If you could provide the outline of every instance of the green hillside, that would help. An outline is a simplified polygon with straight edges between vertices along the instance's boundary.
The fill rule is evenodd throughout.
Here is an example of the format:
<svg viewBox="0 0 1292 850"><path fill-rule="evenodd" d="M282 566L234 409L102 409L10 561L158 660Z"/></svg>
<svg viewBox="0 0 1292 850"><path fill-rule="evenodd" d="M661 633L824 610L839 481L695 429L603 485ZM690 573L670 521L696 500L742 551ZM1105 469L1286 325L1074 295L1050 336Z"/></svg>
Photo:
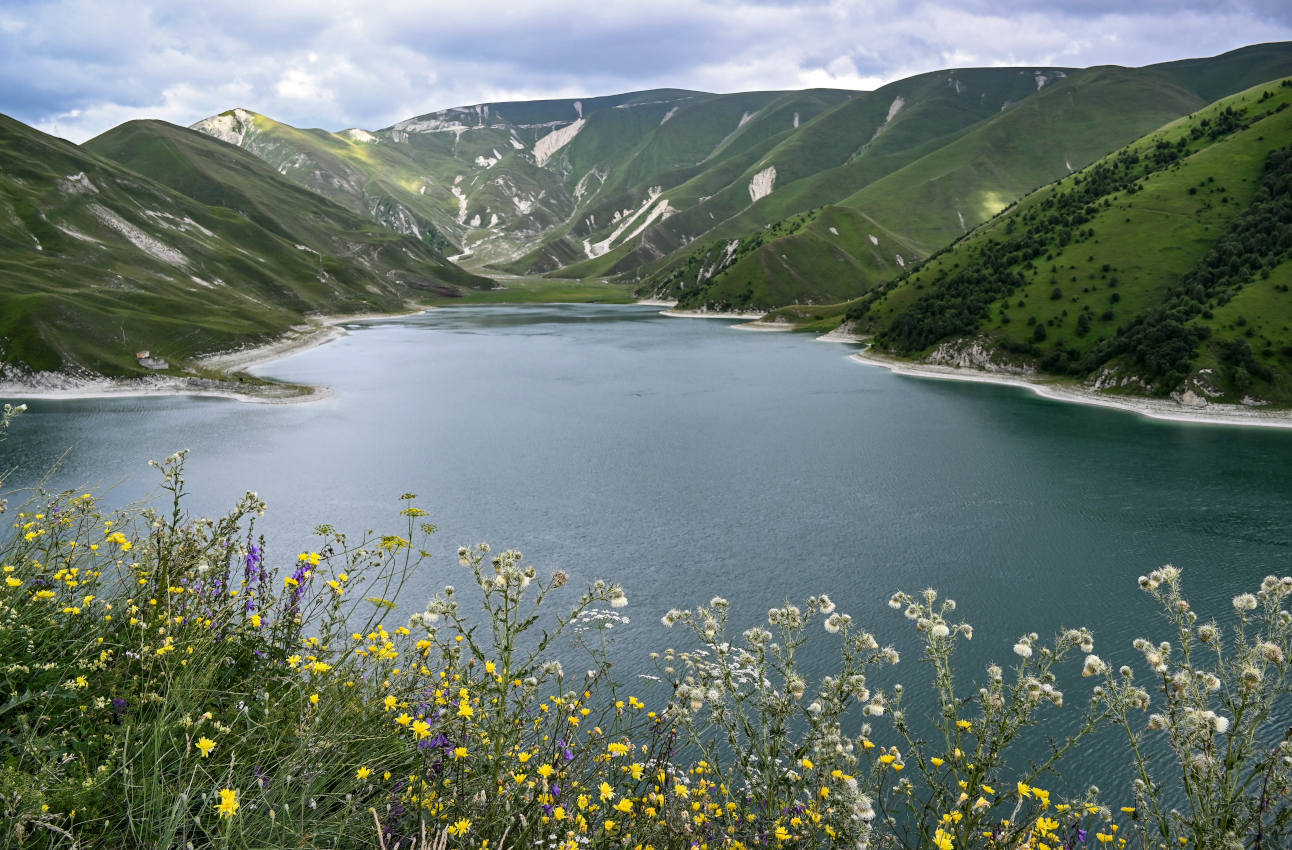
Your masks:
<svg viewBox="0 0 1292 850"><path fill-rule="evenodd" d="M924 73L864 93L827 90L719 94L669 89L592 98L473 105L418 116L377 131L299 130L242 109L195 123L194 128L254 152L283 176L383 225L453 249L453 258L485 273L615 281L647 297L678 299L689 305L774 306L854 296L903 273L896 254L910 266L938 251L1038 187L1060 179L1164 124L1256 83L1292 74L1292 43L1249 46L1220 56L1135 68L967 68ZM849 207L879 240L883 265L867 261L865 243L845 244L805 227L814 210ZM763 249L769 238L794 241ZM727 256L734 240L742 261Z"/></svg>
<svg viewBox="0 0 1292 850"><path fill-rule="evenodd" d="M0 346L6 376L43 372L135 376L152 373L139 364L135 352L145 349L171 364L170 373L185 373L184 363L195 355L275 338L311 312L352 313L398 309L414 299L446 287L489 287L492 282L457 270L423 242L384 229L288 183L255 158L219 142L158 122L133 122L79 148L0 115ZM160 178L152 179L95 151L119 157Z"/></svg>
<svg viewBox="0 0 1292 850"><path fill-rule="evenodd" d="M857 297L900 272L914 249L853 208L831 206L794 216L742 238L716 242L691 253L685 264L672 270L659 284L664 291L678 296L678 307L714 311L768 310L787 303L826 304Z"/></svg>
<svg viewBox="0 0 1292 850"><path fill-rule="evenodd" d="M877 347L895 354L944 362L974 360L980 365L1006 364L1084 380L1100 390L1234 402L1292 404L1292 109L1291 78L1257 86L1178 120L1027 198L899 281L877 288L851 306L846 319L874 335Z"/></svg>

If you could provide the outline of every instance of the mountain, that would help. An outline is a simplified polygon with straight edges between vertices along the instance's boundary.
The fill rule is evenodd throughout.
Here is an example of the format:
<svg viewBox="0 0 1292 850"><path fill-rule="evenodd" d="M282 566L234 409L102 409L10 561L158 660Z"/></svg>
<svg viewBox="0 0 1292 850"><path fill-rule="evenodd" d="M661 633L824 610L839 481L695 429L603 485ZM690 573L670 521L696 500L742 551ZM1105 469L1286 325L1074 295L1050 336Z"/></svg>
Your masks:
<svg viewBox="0 0 1292 850"><path fill-rule="evenodd" d="M0 115L0 358L8 376L54 371L133 377L150 372L135 355L142 349L184 373L184 362L195 355L275 338L311 313L354 313L397 309L432 292L493 285L450 264L423 240L391 232L283 179L255 156L196 133L156 121L132 122L78 147Z"/></svg>
<svg viewBox="0 0 1292 850"><path fill-rule="evenodd" d="M876 348L903 357L990 369L1029 370L1078 379L1094 389L1112 393L1171 395L1181 401L1292 405L1292 108L1292 78L1262 84L1196 111L1032 194L900 279L874 288L849 306L845 318L863 332L873 333Z"/></svg>
<svg viewBox="0 0 1292 850"><path fill-rule="evenodd" d="M869 93L824 90L722 94L666 89L595 98L473 105L418 116L380 130L298 130L245 110L232 110L193 126L257 154L286 177L401 232L437 235L456 246L461 262L514 274L608 278L634 285L642 296L679 299L685 306L744 309L859 295L940 249L1033 189L1070 173L1161 125L1252 84L1292 73L1292 44L1255 45L1219 56L1136 68L986 68L939 71L900 80ZM832 215L866 227L861 243L843 244L825 226L814 232L808 223L833 206ZM832 266L827 256L850 258ZM843 279L821 282L823 272Z"/></svg>

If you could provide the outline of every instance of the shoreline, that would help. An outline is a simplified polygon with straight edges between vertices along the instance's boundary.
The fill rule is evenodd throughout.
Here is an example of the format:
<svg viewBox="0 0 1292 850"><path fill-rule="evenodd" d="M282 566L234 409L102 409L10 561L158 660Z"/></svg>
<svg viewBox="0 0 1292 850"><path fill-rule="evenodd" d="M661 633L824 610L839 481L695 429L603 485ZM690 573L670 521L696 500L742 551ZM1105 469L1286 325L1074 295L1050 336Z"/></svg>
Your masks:
<svg viewBox="0 0 1292 850"><path fill-rule="evenodd" d="M787 322L765 322L760 319L740 324L732 325L733 329L746 331L759 332L786 332L795 330L794 326Z"/></svg>
<svg viewBox="0 0 1292 850"><path fill-rule="evenodd" d="M341 324L358 321L400 318L416 315L433 308L419 307L396 313L306 316L306 323L294 326L273 341L260 345L202 355L192 359L193 366L222 373L219 377L157 375L135 378L82 377L57 373L39 373L48 376L36 383L0 380L0 397L6 398L56 401L123 397L180 396L227 399L247 403L274 404L299 404L325 400L336 395L331 387L276 383L245 386L231 379L231 373L253 368L330 343L348 334Z"/></svg>
<svg viewBox="0 0 1292 850"><path fill-rule="evenodd" d="M660 315L677 318L722 319L736 319L748 322L755 322L765 316L767 311L753 312L717 312L698 310L685 310L667 309L660 311Z"/></svg>
<svg viewBox="0 0 1292 850"><path fill-rule="evenodd" d="M1193 424L1257 427L1292 429L1292 411L1269 411L1232 405L1208 405L1204 408L1187 408L1175 402L1156 399L1103 396L1092 391L1032 381L1021 375L998 374L963 368L903 362L864 350L850 355L849 359L860 364L887 369L894 374L918 378L994 384L1026 389L1045 399L1118 410L1136 414L1154 420Z"/></svg>

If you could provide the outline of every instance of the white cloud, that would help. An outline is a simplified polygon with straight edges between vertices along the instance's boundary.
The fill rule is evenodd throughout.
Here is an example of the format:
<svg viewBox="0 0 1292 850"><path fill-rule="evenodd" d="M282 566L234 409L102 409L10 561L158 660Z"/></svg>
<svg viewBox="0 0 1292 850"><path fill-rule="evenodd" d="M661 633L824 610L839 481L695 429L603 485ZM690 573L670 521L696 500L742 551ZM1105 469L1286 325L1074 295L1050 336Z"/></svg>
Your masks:
<svg viewBox="0 0 1292 850"><path fill-rule="evenodd" d="M156 117L184 124L238 105L299 126L378 128L437 108L495 100L590 96L657 87L728 91L811 87L870 88L916 73L966 65L1132 65L1214 54L1250 43L1292 38L1292 10L1273 0L1230 0L1217 13L1211 0L1140 0L1129 13L1119 0L941 0L912 4L898 0L658 0L615 4L597 0L555 0L487 6L465 0L365 2L350 0L207 0L200 5L149 0L9 0L0 15L6 50L0 52L0 111L78 141L132 117Z"/></svg>

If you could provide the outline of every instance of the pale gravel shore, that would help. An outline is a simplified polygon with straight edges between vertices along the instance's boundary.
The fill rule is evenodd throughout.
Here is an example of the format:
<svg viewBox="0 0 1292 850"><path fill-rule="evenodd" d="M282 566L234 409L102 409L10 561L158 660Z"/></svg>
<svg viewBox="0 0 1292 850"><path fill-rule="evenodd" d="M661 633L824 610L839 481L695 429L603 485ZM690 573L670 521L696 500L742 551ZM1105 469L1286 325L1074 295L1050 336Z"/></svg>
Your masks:
<svg viewBox="0 0 1292 850"><path fill-rule="evenodd" d="M765 311L757 312L717 312L694 310L682 310L668 309L660 312L664 316L680 318L723 319L733 319L756 320L760 319L765 315Z"/></svg>
<svg viewBox="0 0 1292 850"><path fill-rule="evenodd" d="M851 344L859 344L868 341L869 337L857 334L849 330L845 330L843 325L823 335L816 337L816 341L844 343Z"/></svg>
<svg viewBox="0 0 1292 850"><path fill-rule="evenodd" d="M18 399L67 400L117 397L180 396L221 398L251 403L290 404L320 401L336 395L329 386L305 387L286 385L243 385L235 381L224 379L158 375L131 379L116 379L98 376L86 377L56 373L40 373L31 381L0 381L0 397ZM308 323L292 327L283 336L267 344L201 356L193 360L198 367L226 373L242 371L326 344L346 335L345 323L406 317L419 314L430 308L418 307L405 312L382 314L324 315L308 317Z"/></svg>
<svg viewBox="0 0 1292 850"><path fill-rule="evenodd" d="M642 299L633 303L643 306L653 306L669 308L676 307L678 302L675 300L671 301L667 300L651 299Z"/></svg>
<svg viewBox="0 0 1292 850"><path fill-rule="evenodd" d="M885 368L896 374L914 377L996 384L1027 389L1044 398L1053 400L1121 410L1138 414L1147 418L1184 423L1255 427L1292 428L1292 411L1268 411L1236 405L1209 404L1203 408L1190 408L1168 400L1106 396L1093 391L1055 384L1035 382L1016 375L999 375L976 370L900 361L864 350L851 355L850 359L862 364Z"/></svg>
<svg viewBox="0 0 1292 850"><path fill-rule="evenodd" d="M787 322L766 322L758 320L731 326L737 330L741 330L759 332L783 332L795 330L794 326Z"/></svg>

